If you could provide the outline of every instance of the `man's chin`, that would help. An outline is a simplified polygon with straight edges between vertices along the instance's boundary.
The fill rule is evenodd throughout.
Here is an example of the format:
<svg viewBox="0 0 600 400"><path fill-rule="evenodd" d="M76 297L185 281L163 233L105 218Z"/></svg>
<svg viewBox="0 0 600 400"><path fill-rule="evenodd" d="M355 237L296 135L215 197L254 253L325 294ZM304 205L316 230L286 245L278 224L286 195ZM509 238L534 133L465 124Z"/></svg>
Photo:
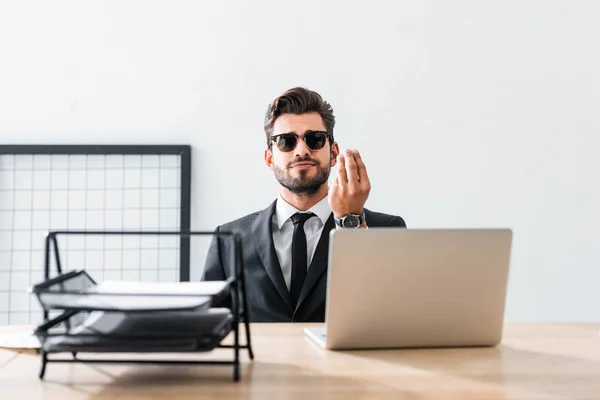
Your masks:
<svg viewBox="0 0 600 400"><path fill-rule="evenodd" d="M292 178L293 179L299 181L309 181L317 176L318 172L309 170L297 170L299 171L295 171L290 174Z"/></svg>
<svg viewBox="0 0 600 400"><path fill-rule="evenodd" d="M301 180L295 179L291 186L295 189L294 191L303 193L310 192L314 192L318 191L323 184L314 180L306 179Z"/></svg>
<svg viewBox="0 0 600 400"><path fill-rule="evenodd" d="M318 192L320 187L321 186L293 186L295 187L288 188L291 192L296 194L297 195L312 195Z"/></svg>

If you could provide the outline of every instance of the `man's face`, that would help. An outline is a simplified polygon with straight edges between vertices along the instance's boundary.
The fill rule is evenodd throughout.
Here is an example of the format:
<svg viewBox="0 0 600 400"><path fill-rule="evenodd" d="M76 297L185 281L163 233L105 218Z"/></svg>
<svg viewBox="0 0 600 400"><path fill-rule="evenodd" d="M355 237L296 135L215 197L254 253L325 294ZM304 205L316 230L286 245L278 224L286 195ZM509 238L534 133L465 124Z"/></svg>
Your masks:
<svg viewBox="0 0 600 400"><path fill-rule="evenodd" d="M338 149L337 143L330 144L329 139L322 149L316 150L311 150L300 136L294 149L288 152L284 152L279 149L275 142L271 142L271 148L265 151L265 162L274 172L279 183L293 193L300 195L311 195L317 192L320 187L328 181L331 167L335 166ZM308 131L327 131L320 114L314 112L299 115L291 114L283 114L277 118L274 124L272 136L287 133L295 133L301 136Z"/></svg>

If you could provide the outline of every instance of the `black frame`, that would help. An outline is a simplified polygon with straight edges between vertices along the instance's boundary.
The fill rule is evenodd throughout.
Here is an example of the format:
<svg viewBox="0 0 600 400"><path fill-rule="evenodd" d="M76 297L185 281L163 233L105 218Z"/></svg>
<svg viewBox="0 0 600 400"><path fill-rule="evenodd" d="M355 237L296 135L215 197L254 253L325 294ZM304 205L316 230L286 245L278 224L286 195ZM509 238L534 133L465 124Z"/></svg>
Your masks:
<svg viewBox="0 0 600 400"><path fill-rule="evenodd" d="M224 237L231 237L234 242L232 247L233 263L231 277L227 280L230 284L231 300L231 309L233 316L232 329L234 333L234 345L228 345L219 344L216 348L231 348L235 351L233 361L193 360L168 360L128 359L124 360L106 359L83 359L77 358L77 352L72 352L73 359L51 359L41 346L40 348L41 358L41 366L39 374L40 380L44 377L47 363L54 362L69 363L73 362L94 363L125 363L148 364L178 364L233 365L233 379L237 382L240 378L240 368L239 353L240 349L248 349L249 357L253 361L254 356L251 344L249 317L242 252L242 242L240 234L224 231L218 232L204 231L97 231L50 231L45 237L45 282L36 286L40 288L47 287L50 279L51 259L51 249L54 248L54 257L57 271L59 275L63 273L57 237L69 235L177 235L181 237L185 237L189 240L191 236L210 235L215 235L219 238ZM63 322L69 328L69 319L83 310L64 310L63 314L51 320L48 319L49 310L44 310L44 322L36 329L35 333L48 335L47 330ZM244 323L246 335L246 345L241 345L239 339L239 328L240 318Z"/></svg>
<svg viewBox="0 0 600 400"><path fill-rule="evenodd" d="M180 185L181 189L180 198L180 230L184 232L190 231L191 225L191 146L187 145L0 145L0 155L181 155ZM190 237L180 236L180 263L179 280L182 282L190 280Z"/></svg>

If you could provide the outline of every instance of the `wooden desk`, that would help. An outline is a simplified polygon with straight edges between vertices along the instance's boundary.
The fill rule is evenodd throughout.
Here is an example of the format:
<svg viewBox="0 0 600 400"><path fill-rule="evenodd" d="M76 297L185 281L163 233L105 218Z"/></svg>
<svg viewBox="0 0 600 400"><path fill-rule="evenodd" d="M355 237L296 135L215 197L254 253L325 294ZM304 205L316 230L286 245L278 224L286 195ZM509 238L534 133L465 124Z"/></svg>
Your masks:
<svg viewBox="0 0 600 400"><path fill-rule="evenodd" d="M297 399L508 399L531 400L538 399L585 400L600 399L600 323L594 324L510 324L506 326L504 343L495 348L402 350L335 352L321 350L303 334L304 325L253 324L252 329L256 358L254 362L243 361L242 382L232 383L230 367L91 364L49 364L45 381L38 380L39 356L0 350L0 399L139 399L152 398L176 400L185 398ZM0 333L10 332L15 327L0 327Z"/></svg>

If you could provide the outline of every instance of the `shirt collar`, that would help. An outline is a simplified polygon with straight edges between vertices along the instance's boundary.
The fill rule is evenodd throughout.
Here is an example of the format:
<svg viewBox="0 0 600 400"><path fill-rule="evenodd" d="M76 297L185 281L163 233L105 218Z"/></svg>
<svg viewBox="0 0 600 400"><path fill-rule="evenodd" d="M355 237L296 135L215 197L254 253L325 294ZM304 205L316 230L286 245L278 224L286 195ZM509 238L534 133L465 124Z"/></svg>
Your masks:
<svg viewBox="0 0 600 400"><path fill-rule="evenodd" d="M278 228L281 229L281 228L287 220L291 218L291 216L300 211L299 210L287 202L279 195L277 200L276 207L276 215ZM307 212L311 212L318 216L324 226L332 212L328 200L328 196L325 196L324 198L308 210Z"/></svg>

